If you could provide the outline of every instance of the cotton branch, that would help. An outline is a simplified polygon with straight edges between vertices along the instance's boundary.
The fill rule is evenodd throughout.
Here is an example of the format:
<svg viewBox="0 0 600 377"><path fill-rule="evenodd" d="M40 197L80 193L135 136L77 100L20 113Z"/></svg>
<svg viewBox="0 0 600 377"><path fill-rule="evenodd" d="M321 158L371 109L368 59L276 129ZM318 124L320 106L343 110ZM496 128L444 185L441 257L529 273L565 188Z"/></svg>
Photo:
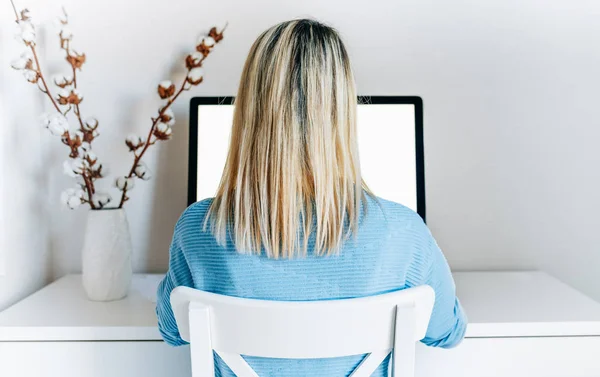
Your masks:
<svg viewBox="0 0 600 377"><path fill-rule="evenodd" d="M90 149L89 142L92 138L87 137L90 133L94 136L95 128L87 131L80 116L79 105L83 98L78 92L74 81L74 87L69 93L64 89L69 82L60 83L54 82L62 89L56 98L52 93L42 70L36 47L36 31L30 19L29 11L25 8L19 13L11 0L16 19L15 20L20 29L20 37L30 53L26 52L12 63L12 67L18 70L22 70L26 80L37 85L40 90L45 94L56 111L56 114L44 115L41 122L53 135L60 136L63 143L68 146L70 150L69 157L73 159L87 158L86 153ZM96 209L94 198L95 191L94 186L94 179L100 176L101 164L97 163L100 168L94 171L90 165L83 165L83 169L67 170L68 174L81 177L80 185L85 189L85 195L79 195L77 191L67 190L66 194L68 199L66 202L72 209L77 201L72 198L78 198L81 203L88 203L92 209ZM69 130L68 122L66 116L72 106L76 107L75 112L81 125L80 134ZM64 112L59 105L70 105ZM63 38L63 31L61 31L61 42ZM67 59L75 70L73 64ZM82 146L86 143L87 147Z"/></svg>
<svg viewBox="0 0 600 377"><path fill-rule="evenodd" d="M149 147L158 141L162 141L170 139L172 132L171 125L174 123L173 114L171 107L183 91L189 90L194 86L199 85L203 80L203 75L202 64L211 52L214 46L222 40L227 24L219 33L216 27L212 28L207 36L202 37L196 46L196 51L188 55L185 60L187 71L187 75L180 85L177 91L175 86L169 81L164 81L159 84L158 89L158 93L161 98L167 100L166 104L160 108L157 117L151 119L152 123L146 139L137 138L137 143L135 137L131 137L126 140L126 143L134 155L133 163L127 175L117 179L116 185L122 192L120 203L118 208L122 208L125 202L129 199L127 193L132 187L133 178L137 176L138 178L145 179L144 173L148 171L146 168L140 169L140 166L146 167L141 160Z"/></svg>

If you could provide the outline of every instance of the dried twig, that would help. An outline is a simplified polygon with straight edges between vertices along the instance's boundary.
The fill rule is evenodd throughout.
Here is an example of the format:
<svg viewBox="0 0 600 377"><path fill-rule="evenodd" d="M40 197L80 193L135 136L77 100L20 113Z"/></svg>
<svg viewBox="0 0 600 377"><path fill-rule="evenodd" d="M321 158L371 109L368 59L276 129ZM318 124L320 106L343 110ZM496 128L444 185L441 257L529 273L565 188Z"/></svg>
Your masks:
<svg viewBox="0 0 600 377"><path fill-rule="evenodd" d="M15 14L16 20L17 20L16 22L18 23L19 18L17 10L13 0L10 0L11 2L12 7Z"/></svg>
<svg viewBox="0 0 600 377"><path fill-rule="evenodd" d="M34 59L36 66L36 70L42 83L44 88L43 92L47 95L55 109L60 113L63 113L59 107L56 101L52 95L42 72L35 46L31 43L27 43L28 47L31 49Z"/></svg>

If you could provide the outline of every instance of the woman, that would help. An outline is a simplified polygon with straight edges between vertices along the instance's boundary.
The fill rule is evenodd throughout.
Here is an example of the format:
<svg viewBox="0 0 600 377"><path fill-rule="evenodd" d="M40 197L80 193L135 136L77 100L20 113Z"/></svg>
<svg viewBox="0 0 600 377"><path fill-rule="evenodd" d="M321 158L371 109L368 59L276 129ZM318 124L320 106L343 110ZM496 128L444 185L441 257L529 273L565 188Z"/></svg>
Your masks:
<svg viewBox="0 0 600 377"><path fill-rule="evenodd" d="M271 300L323 300L375 295L425 284L432 286L436 293L435 305L424 343L431 346L452 347L461 342L466 326L466 319L455 295L455 287L447 262L428 229L419 216L404 206L375 197L362 180L357 147L356 117L357 105L355 85L347 52L335 30L311 20L295 20L276 25L262 34L252 46L243 71L236 100L230 148L220 185L215 197L194 204L183 213L176 226L170 252L169 271L159 287L157 309L160 330L166 342L172 345L182 344L169 302L169 295L175 286L187 286L224 295ZM332 359L288 360L247 357L247 361L259 376L347 376L360 363L364 355ZM235 376L217 355L215 362L217 376ZM389 360L385 360L373 376L387 376Z"/></svg>

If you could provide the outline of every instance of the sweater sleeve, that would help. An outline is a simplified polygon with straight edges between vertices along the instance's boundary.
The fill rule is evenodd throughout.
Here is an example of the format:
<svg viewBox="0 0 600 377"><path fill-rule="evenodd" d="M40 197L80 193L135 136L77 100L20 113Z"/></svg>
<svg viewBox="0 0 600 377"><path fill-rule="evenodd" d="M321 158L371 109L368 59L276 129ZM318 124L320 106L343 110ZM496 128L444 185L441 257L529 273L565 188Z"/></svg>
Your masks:
<svg viewBox="0 0 600 377"><path fill-rule="evenodd" d="M157 302L156 311L158 322L158 328L165 342L173 346L178 346L188 344L180 336L170 302L170 295L172 290L178 286L183 286L194 287L192 275L181 246L180 241L180 231L176 225L172 242L170 248L170 254L169 267L166 275L159 285L157 291Z"/></svg>
<svg viewBox="0 0 600 377"><path fill-rule="evenodd" d="M429 230L425 227L427 237L426 244L426 248L429 255L428 269L425 278L424 284L431 286L435 292L435 301L431 317L426 336L422 341L425 345L446 348L451 348L458 345L464 337L467 325L467 318L459 301L456 295L455 284L448 264L443 254Z"/></svg>

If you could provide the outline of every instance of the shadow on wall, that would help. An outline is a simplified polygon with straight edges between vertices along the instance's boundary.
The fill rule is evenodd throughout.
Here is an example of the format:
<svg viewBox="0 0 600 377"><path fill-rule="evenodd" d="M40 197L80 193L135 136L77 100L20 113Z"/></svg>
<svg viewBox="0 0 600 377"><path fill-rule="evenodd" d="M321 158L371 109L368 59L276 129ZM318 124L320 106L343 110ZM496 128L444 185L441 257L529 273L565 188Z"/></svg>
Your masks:
<svg viewBox="0 0 600 377"><path fill-rule="evenodd" d="M173 138L161 146L155 170L156 184L151 205L151 219L149 233L149 242L147 246L147 253L146 272L165 272L168 266L169 254L169 247L172 237L174 227L179 217L187 205L188 146L189 133L188 122L188 114L183 110L188 108L186 100L186 107L174 110L177 123L174 127Z"/></svg>
<svg viewBox="0 0 600 377"><path fill-rule="evenodd" d="M38 117L39 112L43 107L43 99L30 95L26 98L14 95L16 88L23 86L23 78L8 68L4 68L0 72L0 126L0 160L2 175L0 179L0 194L3 198L0 208L4 217L0 249L0 311L49 282L51 265L49 252L48 221L50 217L48 206L48 191L39 189L48 186L49 174L46 161L48 152L46 135L40 132ZM0 63L4 67L8 67L8 56L0 56ZM27 93L35 93L38 89L26 86ZM0 35L1 40L5 35Z"/></svg>
<svg viewBox="0 0 600 377"><path fill-rule="evenodd" d="M149 272L159 272L163 273L168 269L169 253L169 248L172 238L174 226L187 205L188 150L189 132L189 97L194 95L194 92L183 92L173 107L176 123L173 127L173 135L171 140L160 143L160 148L154 151L155 155L154 189L152 193L152 200L147 204L151 207L148 233L148 243L146 247L146 262L143 270ZM174 60L167 77L171 77L174 83L178 88L186 74L181 65L184 55Z"/></svg>

